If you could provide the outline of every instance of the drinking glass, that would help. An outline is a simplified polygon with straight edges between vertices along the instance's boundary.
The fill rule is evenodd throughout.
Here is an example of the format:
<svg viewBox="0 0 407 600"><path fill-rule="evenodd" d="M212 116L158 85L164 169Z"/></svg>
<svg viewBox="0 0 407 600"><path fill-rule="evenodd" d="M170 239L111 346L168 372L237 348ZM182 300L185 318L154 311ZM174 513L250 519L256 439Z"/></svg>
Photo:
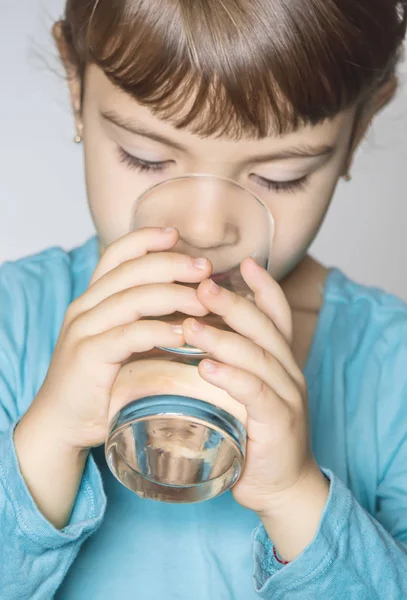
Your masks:
<svg viewBox="0 0 407 600"><path fill-rule="evenodd" d="M198 502L214 497L231 488L239 478L244 467L246 444L246 409L229 396L200 379L197 366L208 354L198 348L185 344L182 348L160 347L136 355L124 374L124 395L119 403L111 403L109 432L105 447L106 458L110 469L121 483L142 497L168 502ZM262 267L269 269L271 248L274 232L274 221L266 205L253 193L232 180L210 175L192 174L167 180L152 187L140 196L135 204L131 229L136 230L145 227L175 227L179 232L179 240L171 250L195 257L206 257L212 264L212 279L219 285L253 302L255 297L240 273L240 265L243 259L250 256ZM220 329L231 330L221 317L210 313L199 319ZM174 313L159 318L172 324L181 324L187 316L181 313ZM199 285L180 283L194 287Z"/></svg>

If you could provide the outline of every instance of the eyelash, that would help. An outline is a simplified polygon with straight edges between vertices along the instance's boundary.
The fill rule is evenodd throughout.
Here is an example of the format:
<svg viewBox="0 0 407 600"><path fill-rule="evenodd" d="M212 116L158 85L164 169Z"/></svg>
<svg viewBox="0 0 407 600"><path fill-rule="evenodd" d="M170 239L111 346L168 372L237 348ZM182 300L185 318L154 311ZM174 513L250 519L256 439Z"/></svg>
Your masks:
<svg viewBox="0 0 407 600"><path fill-rule="evenodd" d="M155 162L145 161L141 159L135 157L129 154L122 148L118 148L120 161L121 162L130 168L142 172L157 171L161 171L165 169L167 162Z"/></svg>
<svg viewBox="0 0 407 600"><path fill-rule="evenodd" d="M305 189L307 186L309 180L309 176L307 175L299 179L290 181L282 182L273 181L260 177L256 175L259 185L266 187L269 191L280 192L290 192L294 193Z"/></svg>
<svg viewBox="0 0 407 600"><path fill-rule="evenodd" d="M143 160L135 157L129 154L122 148L118 148L120 162L124 164L131 169L136 170L140 172L163 171L169 162L152 162ZM260 186L266 187L269 191L280 192L296 192L304 189L308 185L309 176L307 175L299 179L285 182L279 182L268 180L259 176L254 175Z"/></svg>

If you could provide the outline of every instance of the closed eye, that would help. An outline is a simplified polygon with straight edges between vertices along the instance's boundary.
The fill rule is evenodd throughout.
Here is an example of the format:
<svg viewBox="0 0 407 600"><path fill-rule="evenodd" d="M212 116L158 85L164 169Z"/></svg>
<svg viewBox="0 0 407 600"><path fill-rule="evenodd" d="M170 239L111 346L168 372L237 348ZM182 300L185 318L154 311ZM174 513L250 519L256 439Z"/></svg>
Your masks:
<svg viewBox="0 0 407 600"><path fill-rule="evenodd" d="M124 164L129 168L141 172L164 171L174 161L147 161L136 157L126 152L123 148L119 147L118 149L120 162ZM253 179L261 186L278 193L291 192L291 193L305 189L309 181L309 176L307 175L296 180L284 181L275 181L264 178L257 175L252 175Z"/></svg>
<svg viewBox="0 0 407 600"><path fill-rule="evenodd" d="M161 171L165 169L173 161L147 161L136 157L126 152L123 148L118 147L120 163L121 162L130 168L142 172L157 171Z"/></svg>
<svg viewBox="0 0 407 600"><path fill-rule="evenodd" d="M285 181L274 181L261 177L257 175L253 175L254 179L262 186L267 188L268 190L282 193L283 192L294 192L302 190L306 188L309 182L309 175L306 175L300 178L295 180Z"/></svg>

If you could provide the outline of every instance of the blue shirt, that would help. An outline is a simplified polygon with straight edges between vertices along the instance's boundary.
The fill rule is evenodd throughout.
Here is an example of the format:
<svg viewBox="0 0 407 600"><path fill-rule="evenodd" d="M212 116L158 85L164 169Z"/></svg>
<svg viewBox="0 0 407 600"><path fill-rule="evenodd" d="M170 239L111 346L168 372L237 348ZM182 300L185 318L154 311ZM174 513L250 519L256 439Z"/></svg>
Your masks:
<svg viewBox="0 0 407 600"><path fill-rule="evenodd" d="M102 447L93 451L88 460L69 524L62 530L55 529L38 510L20 473L13 443L13 428L34 398L43 382L67 307L73 299L85 291L98 259L98 248L95 238L69 254L55 247L33 257L4 265L0 270L0 548L0 598L6 600L48 600L53 597L65 600L110 600L123 597L138 600L252 600L259 598L278 600L373 600L377 598L396 600L407 599L407 306L384 292L354 284L336 269L330 272L324 293L324 301L305 373L309 388L311 433L314 455L330 480L330 492L319 530L310 546L294 561L283 568L273 557L272 544L256 515L237 504L230 493L200 504L173 505L140 499L115 480L106 465Z"/></svg>

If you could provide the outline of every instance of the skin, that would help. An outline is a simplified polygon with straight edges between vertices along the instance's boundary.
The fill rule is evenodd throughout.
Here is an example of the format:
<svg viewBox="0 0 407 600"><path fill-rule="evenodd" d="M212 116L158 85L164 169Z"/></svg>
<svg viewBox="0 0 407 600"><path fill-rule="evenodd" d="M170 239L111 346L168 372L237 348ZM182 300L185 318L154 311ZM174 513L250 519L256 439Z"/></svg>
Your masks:
<svg viewBox="0 0 407 600"><path fill-rule="evenodd" d="M198 137L187 130L177 130L113 86L100 70L90 64L86 73L84 103L80 105L81 84L69 63L58 25L54 31L68 75L76 128L83 137L89 205L101 245L101 259L88 290L69 307L44 385L15 430L15 443L22 473L41 511L57 527L63 527L69 518L90 447L102 444L106 439L110 396L122 393L129 381L121 379L122 366L131 356L157 346L192 344L208 351L214 359L200 362L199 379L216 394L224 393L247 413L248 444L245 471L232 491L237 502L258 514L282 558L293 561L314 538L329 492L329 484L313 458L309 442L306 383L302 375L322 301L318 286L323 286L328 271L306 254L320 228L340 176L347 172L355 150L374 114L384 106L394 93L395 81L379 91L361 117L351 146L355 107L337 115L335 119L279 137L270 137L260 140ZM255 295L255 304L215 285L210 279L211 267L208 262L196 268L189 257L168 251L178 243L177 231L144 230L127 235L134 201L147 188L161 180L192 172L210 173L233 179L257 194L270 208L276 223L271 275L247 258L241 265L242 276ZM260 162L255 157L303 146L332 146L331 154ZM182 150L128 131L103 116L114 111L120 119L139 124L179 145ZM142 174L119 161L118 146L133 156L150 161L165 161L165 170ZM308 186L293 192L268 190L262 179L282 182L297 179L308 175ZM178 309L189 316L177 331L162 322L139 320L144 316L161 316ZM199 321L208 311L222 316L234 332L222 332ZM176 282L200 282L197 292Z"/></svg>
<svg viewBox="0 0 407 600"><path fill-rule="evenodd" d="M276 222L276 234L273 246L273 274L278 281L299 262L317 233L348 156L349 139L353 123L353 110L337 116L333 121L276 139L231 141L227 139L200 138L184 130L178 131L171 125L158 119L147 109L113 86L98 68L91 66L87 72L83 112L77 125L83 136L89 205L95 222L101 243L104 248L127 232L135 199L152 185L168 178L190 173L210 173L235 180L258 195L269 207ZM331 145L335 147L334 155L274 161L262 164L250 159L264 154L275 153L304 144L312 146ZM184 147L186 151L178 151L162 144L133 134L113 124L101 115L115 111L125 121L142 123L146 128L167 138ZM162 172L140 173L121 163L117 155L118 146L133 156L152 161L166 161L167 165ZM299 179L312 172L312 183L309 188L296 193L268 191L259 177L281 182ZM113 194L120 199L120 203L111 202Z"/></svg>

